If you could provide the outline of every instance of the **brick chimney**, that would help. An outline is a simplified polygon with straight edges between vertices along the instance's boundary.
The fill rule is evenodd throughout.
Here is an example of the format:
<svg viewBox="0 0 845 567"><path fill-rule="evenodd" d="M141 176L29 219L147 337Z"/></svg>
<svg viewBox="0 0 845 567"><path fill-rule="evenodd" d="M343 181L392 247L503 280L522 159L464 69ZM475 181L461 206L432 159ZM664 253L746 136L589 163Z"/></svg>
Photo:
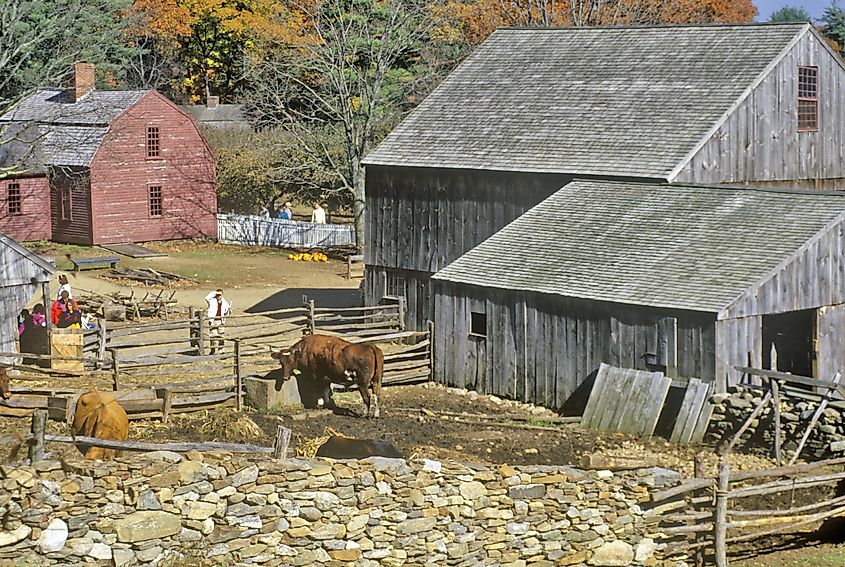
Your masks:
<svg viewBox="0 0 845 567"><path fill-rule="evenodd" d="M71 102L75 102L94 90L95 78L95 66L90 63L76 63L74 66L74 72L73 85L68 91L69 98Z"/></svg>
<svg viewBox="0 0 845 567"><path fill-rule="evenodd" d="M218 107L219 105L219 96L209 96L211 95L207 96L206 107L209 109L214 109Z"/></svg>

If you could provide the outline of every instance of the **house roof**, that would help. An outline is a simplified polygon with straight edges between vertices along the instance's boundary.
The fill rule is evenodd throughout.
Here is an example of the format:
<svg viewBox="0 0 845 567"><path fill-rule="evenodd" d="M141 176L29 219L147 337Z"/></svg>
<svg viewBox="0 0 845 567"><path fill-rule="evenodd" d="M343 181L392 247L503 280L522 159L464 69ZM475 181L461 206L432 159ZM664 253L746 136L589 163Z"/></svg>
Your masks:
<svg viewBox="0 0 845 567"><path fill-rule="evenodd" d="M42 257L28 250L22 246L16 241L10 237L0 232L0 244L10 249L19 256L24 258L30 262L37 268L39 268L41 273L36 276L36 280L40 283L45 282L49 282L56 269L53 263ZM2 269L2 277L0 277L0 287L11 285L20 285L24 282L20 279L23 274L19 273L19 265L4 265Z"/></svg>
<svg viewBox="0 0 845 567"><path fill-rule="evenodd" d="M198 124L212 126L249 126L249 120L244 105L230 104L221 104L216 107L209 108L205 105L180 105L179 108L193 117Z"/></svg>
<svg viewBox="0 0 845 567"><path fill-rule="evenodd" d="M626 182L575 180L433 276L435 279L493 288L527 291L600 301L710 312L718 312L818 234L845 217L845 193L832 193Z"/></svg>
<svg viewBox="0 0 845 567"><path fill-rule="evenodd" d="M501 29L493 33L364 160L364 164L612 175L667 179L709 132L751 89L811 26L806 23L611 28Z"/></svg>
<svg viewBox="0 0 845 567"><path fill-rule="evenodd" d="M149 90L119 91L93 91L76 102L70 102L64 90L56 89L40 89L20 102L0 117L0 128L5 124L11 127L18 125L26 135L22 137L28 142L19 144L4 156L2 163L9 163L12 159L36 167L40 164L74 166L87 166L102 143L112 121L147 94ZM38 143L38 154L33 153L31 143Z"/></svg>

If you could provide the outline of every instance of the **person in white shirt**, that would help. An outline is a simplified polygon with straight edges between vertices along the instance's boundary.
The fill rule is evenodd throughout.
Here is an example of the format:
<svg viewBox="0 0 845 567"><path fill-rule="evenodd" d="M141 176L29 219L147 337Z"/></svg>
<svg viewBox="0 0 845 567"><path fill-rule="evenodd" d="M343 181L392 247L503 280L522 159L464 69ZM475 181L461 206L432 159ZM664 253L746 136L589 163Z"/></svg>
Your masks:
<svg viewBox="0 0 845 567"><path fill-rule="evenodd" d="M218 289L206 295L205 299L208 305L207 315L209 320L210 335L210 354L217 354L217 352L222 352L224 344L223 337L225 333L225 317L231 313L231 304L224 298L222 289Z"/></svg>
<svg viewBox="0 0 845 567"><path fill-rule="evenodd" d="M61 298L62 292L67 290L69 299L73 299L73 296L71 286L66 275L61 274L58 279L60 286L57 295L57 299Z"/></svg>
<svg viewBox="0 0 845 567"><path fill-rule="evenodd" d="M315 202L313 206L314 210L312 211L311 222L318 224L326 224L326 217L325 210L321 206L320 202Z"/></svg>

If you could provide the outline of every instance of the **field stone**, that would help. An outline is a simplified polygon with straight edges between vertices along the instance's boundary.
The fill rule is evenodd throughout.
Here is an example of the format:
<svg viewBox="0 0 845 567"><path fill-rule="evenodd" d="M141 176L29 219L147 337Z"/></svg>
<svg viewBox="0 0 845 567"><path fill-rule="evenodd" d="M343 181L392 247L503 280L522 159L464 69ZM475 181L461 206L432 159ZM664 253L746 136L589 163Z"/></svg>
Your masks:
<svg viewBox="0 0 845 567"><path fill-rule="evenodd" d="M27 538L32 533L32 528L26 525L22 525L17 528L9 532L0 532L0 547L11 545L19 542Z"/></svg>
<svg viewBox="0 0 845 567"><path fill-rule="evenodd" d="M115 567L126 567L134 563L136 559L136 555L132 550L126 549L113 549L112 552L113 558L112 558Z"/></svg>
<svg viewBox="0 0 845 567"><path fill-rule="evenodd" d="M151 539L162 538L178 534L181 530L181 519L177 515L162 511L140 511L129 515L125 518L115 522L115 529L119 542L132 543Z"/></svg>
<svg viewBox="0 0 845 567"><path fill-rule="evenodd" d="M47 526L45 530L40 534L38 541L38 545L43 553L57 552L64 548L69 533L68 526L64 521L58 518L54 518Z"/></svg>
<svg viewBox="0 0 845 567"><path fill-rule="evenodd" d="M252 465L233 474L228 477L229 484L234 487L239 487L246 484L253 483L257 480L259 471L257 465Z"/></svg>
<svg viewBox="0 0 845 567"><path fill-rule="evenodd" d="M610 542L606 542L596 549L592 557L588 560L588 564L598 567L628 567L633 561L635 556L633 547L629 544L620 540Z"/></svg>
<svg viewBox="0 0 845 567"><path fill-rule="evenodd" d="M112 549L107 545L103 543L96 543L92 545L92 546L87 555L96 559L101 560L108 560L112 559Z"/></svg>
<svg viewBox="0 0 845 567"><path fill-rule="evenodd" d="M193 484L205 480L207 476L204 465L200 462L196 461L182 461L179 465L178 471L179 475L179 479L182 484Z"/></svg>

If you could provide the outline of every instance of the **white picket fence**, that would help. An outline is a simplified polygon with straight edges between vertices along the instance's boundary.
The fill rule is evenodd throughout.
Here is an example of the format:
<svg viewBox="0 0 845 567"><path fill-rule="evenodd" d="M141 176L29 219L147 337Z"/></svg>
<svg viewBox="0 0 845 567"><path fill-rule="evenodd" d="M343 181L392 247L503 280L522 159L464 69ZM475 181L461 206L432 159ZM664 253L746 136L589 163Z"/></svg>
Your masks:
<svg viewBox="0 0 845 567"><path fill-rule="evenodd" d="M308 222L288 221L257 216L230 214L217 214L218 240L222 243L287 248L323 248L356 244L354 225L316 224Z"/></svg>

